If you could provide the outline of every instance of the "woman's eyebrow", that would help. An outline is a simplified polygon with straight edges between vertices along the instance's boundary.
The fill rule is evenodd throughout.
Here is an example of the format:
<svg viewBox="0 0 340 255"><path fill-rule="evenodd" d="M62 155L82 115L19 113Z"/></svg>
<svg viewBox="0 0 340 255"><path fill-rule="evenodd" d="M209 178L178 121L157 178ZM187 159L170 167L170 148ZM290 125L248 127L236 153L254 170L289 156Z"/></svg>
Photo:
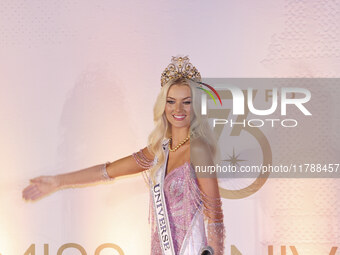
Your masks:
<svg viewBox="0 0 340 255"><path fill-rule="evenodd" d="M181 100L191 99L190 95L189 97L186 97ZM169 97L166 98L176 100L175 98L167 96Z"/></svg>

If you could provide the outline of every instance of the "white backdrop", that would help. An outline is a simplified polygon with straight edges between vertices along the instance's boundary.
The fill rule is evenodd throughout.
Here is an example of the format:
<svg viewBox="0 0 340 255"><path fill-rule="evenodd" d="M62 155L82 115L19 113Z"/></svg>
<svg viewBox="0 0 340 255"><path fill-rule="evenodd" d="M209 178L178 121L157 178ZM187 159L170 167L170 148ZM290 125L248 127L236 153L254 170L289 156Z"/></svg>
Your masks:
<svg viewBox="0 0 340 255"><path fill-rule="evenodd" d="M127 254L150 254L150 228L148 224L148 191L141 175L123 177L105 185L60 191L38 202L25 202L21 197L21 192L30 178L40 175L54 175L117 159L133 152L146 145L147 137L152 128L152 108L160 87L160 74L175 54L187 54L204 77L220 77L335 76L339 66L339 19L334 10L339 11L339 1L272 1L266 0L214 1L67 1L38 1L0 0L0 136L1 140L0 155L1 166L0 179L0 255L23 254L31 244L36 244L36 254L43 254L43 245L48 243L50 254L57 254L58 248L67 243L76 243L84 247L88 254L94 254L95 248L104 243L115 243ZM267 246L259 241L261 225L256 206L258 193L241 200L223 200L227 233L226 254L230 254L231 245L235 245L244 254L264 254ZM62 255L81 254L75 250L68 249ZM107 248L100 255L117 254ZM298 25L307 23L307 29ZM314 19L316 13L321 22Z"/></svg>

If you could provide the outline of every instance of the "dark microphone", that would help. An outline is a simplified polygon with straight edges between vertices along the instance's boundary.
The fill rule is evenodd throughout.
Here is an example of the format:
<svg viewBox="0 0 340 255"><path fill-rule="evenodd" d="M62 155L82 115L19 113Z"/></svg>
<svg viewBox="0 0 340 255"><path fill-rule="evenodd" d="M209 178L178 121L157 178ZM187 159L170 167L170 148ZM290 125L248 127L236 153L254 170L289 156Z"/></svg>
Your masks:
<svg viewBox="0 0 340 255"><path fill-rule="evenodd" d="M200 252L200 255L213 255L214 253L214 252L211 246L205 246L207 247L203 247Z"/></svg>

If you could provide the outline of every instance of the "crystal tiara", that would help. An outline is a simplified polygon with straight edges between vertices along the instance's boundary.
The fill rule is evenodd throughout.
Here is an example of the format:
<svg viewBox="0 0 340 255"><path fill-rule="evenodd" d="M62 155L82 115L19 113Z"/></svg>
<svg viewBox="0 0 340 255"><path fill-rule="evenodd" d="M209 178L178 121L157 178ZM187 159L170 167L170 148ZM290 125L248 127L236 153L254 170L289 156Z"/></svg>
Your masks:
<svg viewBox="0 0 340 255"><path fill-rule="evenodd" d="M165 69L162 74L161 77L161 86L162 86L171 80L181 78L185 78L193 80L199 82L201 82L201 76L197 69L189 62L189 60L188 56L178 56L176 57L172 57L171 62Z"/></svg>

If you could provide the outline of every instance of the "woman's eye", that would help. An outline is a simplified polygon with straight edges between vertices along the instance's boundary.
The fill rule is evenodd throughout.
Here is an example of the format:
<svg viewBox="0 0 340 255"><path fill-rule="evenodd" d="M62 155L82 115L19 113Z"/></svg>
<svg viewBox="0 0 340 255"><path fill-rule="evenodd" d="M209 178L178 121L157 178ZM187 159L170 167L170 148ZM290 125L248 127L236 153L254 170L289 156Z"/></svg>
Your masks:
<svg viewBox="0 0 340 255"><path fill-rule="evenodd" d="M183 102L184 104L189 105L191 104L191 101L187 101Z"/></svg>
<svg viewBox="0 0 340 255"><path fill-rule="evenodd" d="M167 100L167 103L172 104L174 104L176 102L172 100Z"/></svg>

